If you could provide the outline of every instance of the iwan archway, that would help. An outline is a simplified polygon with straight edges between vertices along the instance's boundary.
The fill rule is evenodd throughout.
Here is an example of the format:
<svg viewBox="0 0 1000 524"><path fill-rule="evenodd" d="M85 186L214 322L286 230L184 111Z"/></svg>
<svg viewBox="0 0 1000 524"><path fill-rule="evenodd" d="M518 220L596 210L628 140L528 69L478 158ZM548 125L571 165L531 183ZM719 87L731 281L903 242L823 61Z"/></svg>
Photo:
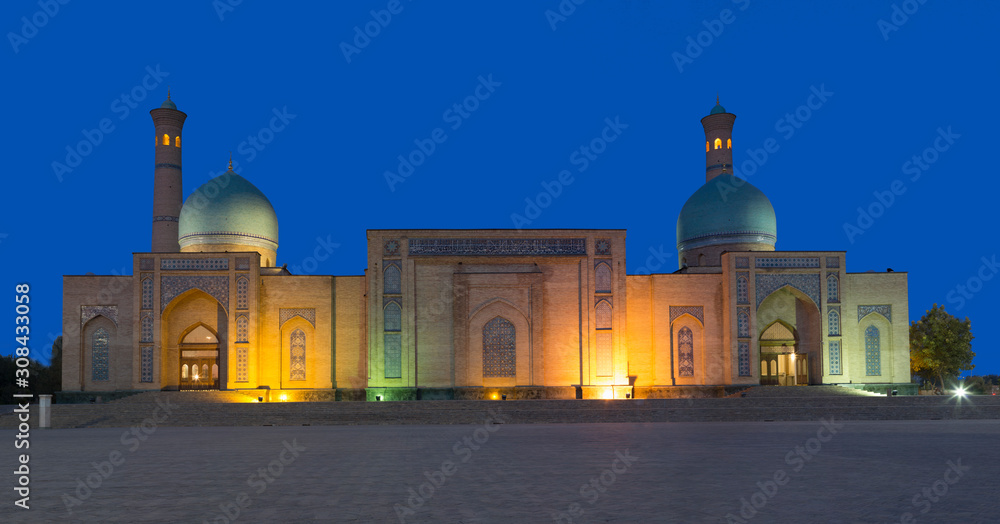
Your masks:
<svg viewBox="0 0 1000 524"><path fill-rule="evenodd" d="M203 324L199 323L188 331L179 343L180 362L179 367L180 371L179 384L181 390L194 390L219 389L219 342L217 334Z"/></svg>
<svg viewBox="0 0 1000 524"><path fill-rule="evenodd" d="M790 286L785 286L772 293L763 300L757 310L758 339L760 351L760 361L761 385L795 386L822 383L822 323L818 307L812 299L800 290Z"/></svg>

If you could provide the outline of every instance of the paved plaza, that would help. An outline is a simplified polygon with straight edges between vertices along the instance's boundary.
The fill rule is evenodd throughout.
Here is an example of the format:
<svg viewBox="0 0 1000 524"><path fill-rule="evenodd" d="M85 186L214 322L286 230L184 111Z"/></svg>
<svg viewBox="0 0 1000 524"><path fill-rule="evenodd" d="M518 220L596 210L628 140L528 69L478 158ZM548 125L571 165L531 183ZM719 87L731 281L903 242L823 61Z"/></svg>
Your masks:
<svg viewBox="0 0 1000 524"><path fill-rule="evenodd" d="M31 510L14 507L11 488L15 465L14 430L0 430L0 441L9 443L0 454L0 465L7 474L2 522L423 522L458 523L569 522L800 523L998 522L1000 420L553 424L491 424L488 419L503 422L502 411L495 415L483 412L483 425L415 425L227 427L169 427L32 430L30 438Z"/></svg>

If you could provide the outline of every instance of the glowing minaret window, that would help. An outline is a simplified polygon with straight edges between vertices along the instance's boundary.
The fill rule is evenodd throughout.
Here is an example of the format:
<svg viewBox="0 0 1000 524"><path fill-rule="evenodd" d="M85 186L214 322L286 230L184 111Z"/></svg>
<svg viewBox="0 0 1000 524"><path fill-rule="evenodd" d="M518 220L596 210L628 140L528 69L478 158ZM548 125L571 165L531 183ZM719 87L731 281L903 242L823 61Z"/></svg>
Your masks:
<svg viewBox="0 0 1000 524"><path fill-rule="evenodd" d="M301 329L297 329L290 334L290 380L296 381L299 380L306 380L306 335Z"/></svg>
<svg viewBox="0 0 1000 524"><path fill-rule="evenodd" d="M162 145L168 146L170 143L170 139L168 134L164 134L163 137Z"/></svg>
<svg viewBox="0 0 1000 524"><path fill-rule="evenodd" d="M722 147L722 143L721 138L717 138L716 140L715 138L714 148L717 149L721 148Z"/></svg>
<svg viewBox="0 0 1000 524"><path fill-rule="evenodd" d="M516 374L516 330L514 325L506 319L498 316L487 322L483 328L483 377L488 378L514 378Z"/></svg>
<svg viewBox="0 0 1000 524"><path fill-rule="evenodd" d="M866 375L871 376L876 376L881 375L880 366L880 331L874 326L869 326L865 332L866 362Z"/></svg>
<svg viewBox="0 0 1000 524"><path fill-rule="evenodd" d="M706 152L709 152L710 150L710 142L708 141L706 141Z"/></svg>
<svg viewBox="0 0 1000 524"><path fill-rule="evenodd" d="M92 339L92 379L96 381L103 381L108 380L109 374L109 334L103 327L94 332Z"/></svg>
<svg viewBox="0 0 1000 524"><path fill-rule="evenodd" d="M679 376L684 377L694 377L693 355L694 351L693 342L693 334L690 328L684 327L678 332L678 349L679 371Z"/></svg>
<svg viewBox="0 0 1000 524"><path fill-rule="evenodd" d="M175 147L180 147L181 138L180 136L176 136L175 139Z"/></svg>
<svg viewBox="0 0 1000 524"><path fill-rule="evenodd" d="M732 145L732 141L731 139L727 139L727 149L731 149Z"/></svg>

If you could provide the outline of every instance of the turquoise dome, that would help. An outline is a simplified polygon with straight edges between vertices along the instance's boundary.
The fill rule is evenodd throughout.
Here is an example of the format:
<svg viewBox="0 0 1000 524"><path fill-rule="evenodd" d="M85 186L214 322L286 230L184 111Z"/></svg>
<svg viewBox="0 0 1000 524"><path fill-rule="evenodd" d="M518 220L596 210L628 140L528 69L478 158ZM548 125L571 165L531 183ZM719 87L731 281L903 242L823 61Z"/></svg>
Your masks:
<svg viewBox="0 0 1000 524"><path fill-rule="evenodd" d="M726 113L726 112L725 108L718 103L712 108L712 109L710 113L711 115L722 113Z"/></svg>
<svg viewBox="0 0 1000 524"><path fill-rule="evenodd" d="M722 174L707 182L694 193L683 206L677 222L677 246L680 251L687 249L711 245L742 243L756 243L765 244L773 248L776 240L776 216L769 199L758 189L746 181L731 174Z"/></svg>
<svg viewBox="0 0 1000 524"><path fill-rule="evenodd" d="M206 182L187 198L180 212L178 230L180 247L195 244L238 244L276 250L278 242L278 222L276 214L269 200L257 187L231 170Z"/></svg>
<svg viewBox="0 0 1000 524"><path fill-rule="evenodd" d="M167 108L176 110L176 106L169 98L161 104L161 108Z"/></svg>

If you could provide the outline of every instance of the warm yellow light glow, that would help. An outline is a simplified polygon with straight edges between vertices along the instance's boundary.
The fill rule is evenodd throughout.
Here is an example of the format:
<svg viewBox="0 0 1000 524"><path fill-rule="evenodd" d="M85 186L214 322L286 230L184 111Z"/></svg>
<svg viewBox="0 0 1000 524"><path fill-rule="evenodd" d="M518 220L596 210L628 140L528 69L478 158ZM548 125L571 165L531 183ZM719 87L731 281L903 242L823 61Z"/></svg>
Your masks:
<svg viewBox="0 0 1000 524"><path fill-rule="evenodd" d="M176 136L175 139L175 147L180 147L180 136Z"/></svg>
<svg viewBox="0 0 1000 524"><path fill-rule="evenodd" d="M199 379L199 375L198 374L194 374L193 376L193 380L197 381Z"/></svg>
<svg viewBox="0 0 1000 524"><path fill-rule="evenodd" d="M709 152L710 148L710 142L708 141L706 141L706 152Z"/></svg>
<svg viewBox="0 0 1000 524"><path fill-rule="evenodd" d="M498 396L495 392L492 396L492 399L496 400L498 397Z"/></svg>
<svg viewBox="0 0 1000 524"><path fill-rule="evenodd" d="M721 138L717 138L716 140L715 138L714 148L717 149L721 148L722 147L722 143Z"/></svg>
<svg viewBox="0 0 1000 524"><path fill-rule="evenodd" d="M170 144L169 135L165 134L164 133L163 138L162 145L164 145L166 146Z"/></svg>
<svg viewBox="0 0 1000 524"><path fill-rule="evenodd" d="M613 399L614 395L613 394L613 388L607 388L603 393L603 398L606 399Z"/></svg>
<svg viewBox="0 0 1000 524"><path fill-rule="evenodd" d="M727 149L731 149L732 145L732 141L731 138L727 140ZM178 138L179 140L179 137Z"/></svg>
<svg viewBox="0 0 1000 524"><path fill-rule="evenodd" d="M284 402L287 400L287 396L285 394L281 394L280 399L283 403Z"/></svg>

